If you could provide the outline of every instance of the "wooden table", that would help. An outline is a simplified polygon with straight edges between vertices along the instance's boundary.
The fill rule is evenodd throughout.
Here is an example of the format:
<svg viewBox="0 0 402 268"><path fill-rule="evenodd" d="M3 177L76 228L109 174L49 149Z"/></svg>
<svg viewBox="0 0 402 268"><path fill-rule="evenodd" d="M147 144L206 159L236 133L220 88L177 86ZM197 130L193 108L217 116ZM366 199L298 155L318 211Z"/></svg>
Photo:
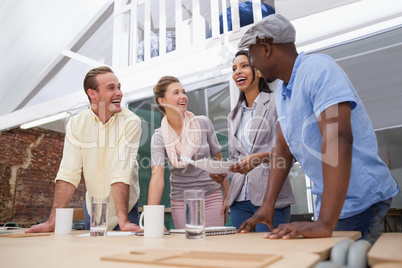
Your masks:
<svg viewBox="0 0 402 268"><path fill-rule="evenodd" d="M370 249L368 253L368 261L370 266L375 268L386 267L402 267L402 233L383 233Z"/></svg>
<svg viewBox="0 0 402 268"><path fill-rule="evenodd" d="M188 240L182 235L166 235L162 238L146 238L142 236L83 237L77 235L86 233L89 231L73 231L72 235L55 235L51 233L47 236L16 238L10 238L0 237L0 251L1 267L55 267L60 268L69 267L95 267L99 268L108 267L173 267L164 265L143 264L101 260L101 258L117 254L130 254L130 251L155 250L168 250L223 253L250 254L268 254L279 255L280 259L267 266L271 268L286 267L311 267L318 262L327 258L333 245L346 238L359 239L360 232L334 232L333 237L316 239L299 238L288 240L275 240L263 239L263 233L236 234L217 236L209 236L204 240ZM12 232L23 233L23 228Z"/></svg>

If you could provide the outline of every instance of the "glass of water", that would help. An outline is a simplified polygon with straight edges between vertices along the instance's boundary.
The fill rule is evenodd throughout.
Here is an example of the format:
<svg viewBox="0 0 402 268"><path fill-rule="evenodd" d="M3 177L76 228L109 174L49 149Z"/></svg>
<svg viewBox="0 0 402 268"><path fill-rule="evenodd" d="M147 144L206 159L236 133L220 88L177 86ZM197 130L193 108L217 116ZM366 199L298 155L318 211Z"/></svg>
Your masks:
<svg viewBox="0 0 402 268"><path fill-rule="evenodd" d="M91 212L90 216L91 220L90 225L90 236L106 236L107 234L108 212L108 205L109 197L107 196L93 196L95 197L91 197Z"/></svg>
<svg viewBox="0 0 402 268"><path fill-rule="evenodd" d="M187 239L205 239L205 192L202 190L184 190L185 216L185 235Z"/></svg>

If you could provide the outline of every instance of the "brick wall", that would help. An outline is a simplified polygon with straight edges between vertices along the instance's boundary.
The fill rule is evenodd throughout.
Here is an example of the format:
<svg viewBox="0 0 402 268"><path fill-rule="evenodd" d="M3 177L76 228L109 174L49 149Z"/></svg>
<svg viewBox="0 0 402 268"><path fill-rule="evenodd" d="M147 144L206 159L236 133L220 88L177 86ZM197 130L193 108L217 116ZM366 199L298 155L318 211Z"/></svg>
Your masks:
<svg viewBox="0 0 402 268"><path fill-rule="evenodd" d="M54 179L57 174L62 155L64 140L64 134L39 128L27 129L29 130L16 129L0 132L0 224L7 222L15 222L23 227L27 227L34 223L40 222L46 219L49 215L53 203L54 187ZM85 195L85 187L83 179L70 202L69 207L82 207Z"/></svg>

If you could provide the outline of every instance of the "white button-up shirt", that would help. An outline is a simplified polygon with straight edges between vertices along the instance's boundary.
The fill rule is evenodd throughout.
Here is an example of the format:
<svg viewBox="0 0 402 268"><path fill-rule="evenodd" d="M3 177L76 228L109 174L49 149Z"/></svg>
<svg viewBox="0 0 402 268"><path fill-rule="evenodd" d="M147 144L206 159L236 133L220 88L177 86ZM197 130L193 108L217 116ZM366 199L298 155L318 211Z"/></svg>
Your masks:
<svg viewBox="0 0 402 268"><path fill-rule="evenodd" d="M254 113L257 108L257 102L260 96L260 93L254 101L252 108L249 108L246 103L246 100L243 101L241 105L241 110L242 114L239 126L236 132L236 138L240 141L244 148L247 153L250 154L252 147L251 141L250 141L252 121ZM248 191L248 177L246 174L244 183L242 189L237 198L236 201L244 201L249 200Z"/></svg>

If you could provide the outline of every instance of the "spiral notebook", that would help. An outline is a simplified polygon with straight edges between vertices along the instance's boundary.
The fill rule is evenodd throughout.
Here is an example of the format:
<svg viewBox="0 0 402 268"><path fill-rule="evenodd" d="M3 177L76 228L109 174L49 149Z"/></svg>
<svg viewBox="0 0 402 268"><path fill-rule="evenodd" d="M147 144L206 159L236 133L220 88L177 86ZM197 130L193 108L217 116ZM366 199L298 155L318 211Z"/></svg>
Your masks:
<svg viewBox="0 0 402 268"><path fill-rule="evenodd" d="M236 228L234 227L220 226L216 226L218 227L207 227L205 228L205 232L206 236L224 235L228 234L232 234L236 233ZM172 234L185 234L185 229L171 229L170 232Z"/></svg>

